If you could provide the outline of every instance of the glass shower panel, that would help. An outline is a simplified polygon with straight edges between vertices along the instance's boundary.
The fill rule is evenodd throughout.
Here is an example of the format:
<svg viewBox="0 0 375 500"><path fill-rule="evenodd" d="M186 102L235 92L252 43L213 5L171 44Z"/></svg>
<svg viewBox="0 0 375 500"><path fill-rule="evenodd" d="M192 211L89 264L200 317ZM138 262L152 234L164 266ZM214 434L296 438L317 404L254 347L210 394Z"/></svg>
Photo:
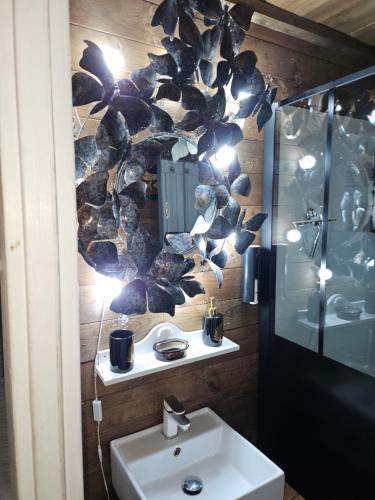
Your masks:
<svg viewBox="0 0 375 500"><path fill-rule="evenodd" d="M319 94L305 101L300 101L295 105L282 107L276 113L274 189L273 198L272 256L275 260L276 280L274 293L275 305L275 334L314 351L318 351L319 315L319 272L321 261L321 221L322 217L325 151L327 131L327 98L325 94Z"/></svg>
<svg viewBox="0 0 375 500"><path fill-rule="evenodd" d="M326 312L324 338L324 355L360 371L375 376L375 164L375 77L372 76L335 89L335 111L333 122L332 159L330 178L329 217L334 220L328 223L327 257L328 279L326 289Z"/></svg>

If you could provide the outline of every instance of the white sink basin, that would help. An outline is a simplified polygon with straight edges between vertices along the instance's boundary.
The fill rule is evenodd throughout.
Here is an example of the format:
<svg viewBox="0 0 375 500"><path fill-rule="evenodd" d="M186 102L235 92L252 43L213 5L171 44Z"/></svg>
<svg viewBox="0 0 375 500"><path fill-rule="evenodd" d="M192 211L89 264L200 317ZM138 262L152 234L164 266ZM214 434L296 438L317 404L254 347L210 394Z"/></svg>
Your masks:
<svg viewBox="0 0 375 500"><path fill-rule="evenodd" d="M186 500L190 497L181 488L186 477L190 475L198 476L203 484L203 489L195 498L202 500L282 500L284 488L284 472L207 407L186 415L191 421L190 429L169 440L161 434L161 425L112 441L111 450L112 482L120 500Z"/></svg>

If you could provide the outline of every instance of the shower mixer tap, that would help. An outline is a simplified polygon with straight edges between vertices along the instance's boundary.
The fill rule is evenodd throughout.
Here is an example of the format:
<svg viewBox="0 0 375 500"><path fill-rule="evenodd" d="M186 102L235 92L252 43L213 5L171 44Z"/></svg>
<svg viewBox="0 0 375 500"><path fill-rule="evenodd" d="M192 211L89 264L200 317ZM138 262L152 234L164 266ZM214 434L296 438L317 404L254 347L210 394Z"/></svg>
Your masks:
<svg viewBox="0 0 375 500"><path fill-rule="evenodd" d="M309 208L306 213L305 215L306 219L298 221L295 221L292 223L295 228L306 225L311 224L317 225L322 223L322 216L317 213L315 209L311 208Z"/></svg>

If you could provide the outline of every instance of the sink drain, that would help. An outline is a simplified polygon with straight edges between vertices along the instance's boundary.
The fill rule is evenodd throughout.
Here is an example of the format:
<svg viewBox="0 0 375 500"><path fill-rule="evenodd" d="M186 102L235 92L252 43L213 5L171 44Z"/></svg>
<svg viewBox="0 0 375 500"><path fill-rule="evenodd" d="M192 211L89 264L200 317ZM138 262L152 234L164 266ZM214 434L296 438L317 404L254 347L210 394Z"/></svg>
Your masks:
<svg viewBox="0 0 375 500"><path fill-rule="evenodd" d="M188 495L192 496L197 495L201 492L203 488L203 484L200 478L196 476L188 476L184 481L182 485L182 490Z"/></svg>

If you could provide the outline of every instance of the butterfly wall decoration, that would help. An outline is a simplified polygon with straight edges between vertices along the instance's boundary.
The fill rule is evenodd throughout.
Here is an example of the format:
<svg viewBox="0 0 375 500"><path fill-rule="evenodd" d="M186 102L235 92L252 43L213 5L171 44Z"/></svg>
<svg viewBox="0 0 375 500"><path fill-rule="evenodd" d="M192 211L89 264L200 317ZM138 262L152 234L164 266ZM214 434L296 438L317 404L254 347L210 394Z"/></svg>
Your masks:
<svg viewBox="0 0 375 500"><path fill-rule="evenodd" d="M164 312L174 315L176 306L184 303L186 298L205 293L203 285L195 278L193 251L211 268L221 286L228 257L222 242L235 233L234 251L243 255L268 215L260 212L244 223L246 212L235 199L235 195L248 196L251 191L251 179L242 173L238 157L235 153L226 173L210 159L223 147L234 147L244 139L238 121L254 116L260 131L270 118L277 89L266 83L257 66L257 55L251 50L241 51L241 45L250 26L253 10L242 1L229 8L218 0L163 0L156 10L151 21L151 26L161 26L166 36L160 41L166 52L162 55L148 53L149 65L130 74L129 78L117 80L113 77L101 49L88 39L79 64L83 70L72 75L73 107L92 105L89 116L102 115L96 134L75 138L75 157L78 227L78 248L85 261L99 273L121 280L124 285L121 293L113 299L110 307L114 312L128 315L149 312ZM172 149L184 135L188 141L196 141L196 154L191 156L196 163L199 185L195 191L196 205L201 211L190 233L166 234L163 242L154 238L141 222L140 213L147 199L147 185L144 181L144 174L155 168L158 156L167 143ZM159 105L164 101L179 103L185 113L181 120L175 122L168 112ZM238 101L242 92L247 96L239 101L238 112L232 117L227 112L228 98ZM197 18L203 18L205 29L201 33L197 26ZM136 141L140 132L149 134L148 140ZM121 172L122 183L112 181Z"/></svg>

